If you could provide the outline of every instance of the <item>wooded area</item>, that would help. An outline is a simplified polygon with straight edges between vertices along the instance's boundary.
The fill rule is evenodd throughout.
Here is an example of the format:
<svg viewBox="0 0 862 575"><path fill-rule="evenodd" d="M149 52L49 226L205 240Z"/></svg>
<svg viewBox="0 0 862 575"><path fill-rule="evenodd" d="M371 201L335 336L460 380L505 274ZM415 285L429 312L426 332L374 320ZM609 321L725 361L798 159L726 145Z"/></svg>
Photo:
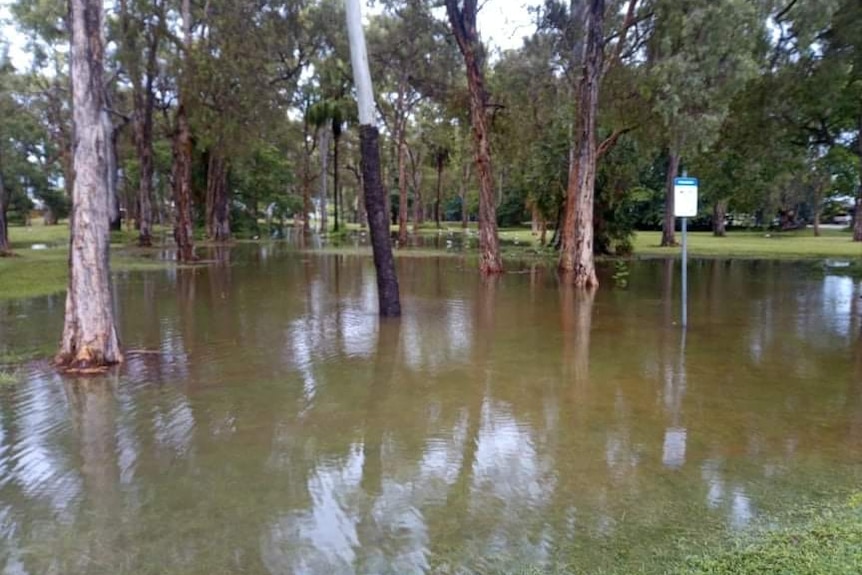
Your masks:
<svg viewBox="0 0 862 575"><path fill-rule="evenodd" d="M580 286L596 286L593 253L629 252L633 229L663 229L662 245L675 245L672 182L683 171L701 177L702 217L693 223L723 235L727 225L791 228L811 222L816 235L825 216L852 217L862 198L862 5L856 0L547 0L533 8L535 27L517 50L491 51L478 34L476 1L383 0L366 16L370 74L375 84L373 118L379 124L383 216L398 227L398 246L407 243L408 226L478 221L482 272L502 272L497 226L531 223L534 232L559 249L559 265ZM172 227L179 261L194 261L194 232L221 243L237 236L280 235L287 221L305 232L341 230L348 224L367 226L360 133L343 2L335 0L208 0L120 0L107 6L102 27L105 45L100 114L111 226L135 226L142 246L151 245L154 224ZM75 170L69 52L70 16L62 0L11 2L12 24L25 36L32 63L25 69L15 70L6 54L0 63L0 252L7 253L7 221L25 221L37 202L51 224L69 215ZM862 218L855 218L853 240L862 242Z"/></svg>

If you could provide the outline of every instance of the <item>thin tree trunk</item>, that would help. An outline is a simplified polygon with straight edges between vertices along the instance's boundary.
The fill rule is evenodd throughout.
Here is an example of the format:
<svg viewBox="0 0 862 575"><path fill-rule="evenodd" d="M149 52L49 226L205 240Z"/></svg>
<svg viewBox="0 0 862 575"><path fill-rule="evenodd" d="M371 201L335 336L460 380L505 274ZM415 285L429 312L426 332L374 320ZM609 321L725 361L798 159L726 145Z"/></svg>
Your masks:
<svg viewBox="0 0 862 575"><path fill-rule="evenodd" d="M671 148L669 155L669 159L666 182L665 211L663 225L661 247L671 247L677 245L675 238L675 223L676 219L674 213L675 208L674 204L675 200L674 195L674 181L678 173L680 162L680 156L679 151L675 148Z"/></svg>
<svg viewBox="0 0 862 575"><path fill-rule="evenodd" d="M422 181L422 174L421 167L414 165L413 168L413 196L414 200L413 211L413 218L414 230L424 223L424 206L421 187Z"/></svg>
<svg viewBox="0 0 862 575"><path fill-rule="evenodd" d="M337 129L333 123L333 166L334 222L334 231L339 232L339 215L340 193L339 162L340 127ZM343 204L342 209L343 212Z"/></svg>
<svg viewBox="0 0 862 575"><path fill-rule="evenodd" d="M229 201L229 192L227 182L228 171L227 162L221 148L218 146L210 151L208 164L207 179L207 198L208 202L207 213L210 219L207 224L211 239L217 242L226 242L230 240Z"/></svg>
<svg viewBox="0 0 862 575"><path fill-rule="evenodd" d="M372 247L376 272L380 315L386 317L399 317L401 313L399 288L389 236L388 217L381 174L379 139L379 133L374 124L374 99L361 16L360 0L346 0L346 16L354 81L356 86L360 125L361 167L363 179L365 203L368 215Z"/></svg>
<svg viewBox="0 0 862 575"><path fill-rule="evenodd" d="M2 170L3 163L2 158L2 150L0 150L0 257L11 255L11 249L8 236L8 230L7 217L8 203L6 190Z"/></svg>
<svg viewBox="0 0 862 575"><path fill-rule="evenodd" d="M582 74L577 87L578 103L574 129L575 135L574 152L569 172L565 223L559 268L564 272L571 272L571 279L577 287L593 288L598 285L594 261L594 196L597 156L596 128L598 109L599 86L602 74L603 42L604 0L590 0L584 20L586 40L583 45Z"/></svg>
<svg viewBox="0 0 862 575"><path fill-rule="evenodd" d="M463 168L462 179L460 185L460 194L462 211L462 228L466 230L469 225L469 210L467 202L467 197L469 186L469 182L471 175L471 162L465 162Z"/></svg>
<svg viewBox="0 0 862 575"><path fill-rule="evenodd" d="M328 230L327 200L328 168L329 134L329 130L323 129L320 134L320 141L321 175L319 198L320 219L319 224L319 229L320 233L325 234Z"/></svg>
<svg viewBox="0 0 862 575"><path fill-rule="evenodd" d="M457 0L445 0L446 10L460 50L464 58L470 95L470 109L475 159L479 184L479 227L480 271L486 274L501 273L503 268L497 231L495 195L488 124L486 111L488 97L485 84L482 60L476 24L477 4L476 0L464 0L463 9L459 9Z"/></svg>
<svg viewBox="0 0 862 575"><path fill-rule="evenodd" d="M70 64L75 142L74 149L74 167L75 179L73 187L69 263L69 279L62 339L56 362L63 367L79 370L94 369L121 362L123 358L115 324L109 260L108 180L104 125L101 116L104 106L102 24L102 0L71 0L70 6L71 51Z"/></svg>
<svg viewBox="0 0 862 575"><path fill-rule="evenodd" d="M135 112L135 143L140 169L140 178L138 190L139 216L138 214L139 229L138 246L152 246L152 225L153 221L152 202L152 189L154 169L153 134L153 116L155 105L154 81L157 70L157 53L159 41L159 34L153 30L153 38L148 46L146 74L143 87L137 81L138 87L134 90Z"/></svg>
<svg viewBox="0 0 862 575"><path fill-rule="evenodd" d="M192 205L192 143L190 123L188 118L186 87L181 87L176 119L177 127L174 142L173 188L176 216L174 235L178 251L178 261L187 263L195 260L193 240ZM191 7L190 0L182 0L182 11L185 67L181 81L188 82L191 44Z"/></svg>
<svg viewBox="0 0 862 575"><path fill-rule="evenodd" d="M434 218L437 229L441 229L441 215L442 193L442 179L444 164L442 160L438 157L436 164L437 177L436 184L436 198L434 208Z"/></svg>
<svg viewBox="0 0 862 575"><path fill-rule="evenodd" d="M859 176L860 181L857 194L854 216L853 239L854 242L862 242L862 113L858 118L857 145L858 147L857 152L858 156Z"/></svg>
<svg viewBox="0 0 862 575"><path fill-rule="evenodd" d="M399 247L404 247L407 245L408 201L407 193L408 187L406 161L406 145L405 138L406 126L402 125L398 130L397 154L398 172L399 199L398 220L398 237Z"/></svg>
<svg viewBox="0 0 862 575"><path fill-rule="evenodd" d="M117 141L119 133L119 129L114 127L107 109L103 109L100 116L102 127L105 132L104 140L106 165L107 174L106 179L108 190L108 200L109 204L108 208L109 226L109 231L119 231L121 228L121 216L119 206L118 189ZM104 100L107 101L107 93Z"/></svg>
<svg viewBox="0 0 862 575"><path fill-rule="evenodd" d="M715 201L713 208L713 233L715 237L726 237L726 226L725 222L727 209L727 200L723 199Z"/></svg>

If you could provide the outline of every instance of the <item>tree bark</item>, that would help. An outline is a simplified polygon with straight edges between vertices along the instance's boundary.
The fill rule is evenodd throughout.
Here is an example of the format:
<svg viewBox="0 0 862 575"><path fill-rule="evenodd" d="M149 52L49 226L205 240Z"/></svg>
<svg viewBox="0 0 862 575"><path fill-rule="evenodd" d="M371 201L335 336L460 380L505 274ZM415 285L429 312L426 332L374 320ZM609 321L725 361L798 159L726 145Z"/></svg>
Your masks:
<svg viewBox="0 0 862 575"><path fill-rule="evenodd" d="M228 166L223 151L219 145L210 151L208 163L207 178L207 214L209 218L207 225L211 239L216 242L228 242L231 236L230 225L230 215L229 210L230 206L228 184L227 186Z"/></svg>
<svg viewBox="0 0 862 575"><path fill-rule="evenodd" d="M411 177L413 192L413 226L415 232L424 222L424 213L425 213L421 187L422 180L421 157L412 151L408 150L411 163Z"/></svg>
<svg viewBox="0 0 862 575"><path fill-rule="evenodd" d="M434 218L437 229L441 229L441 215L442 193L442 178L444 167L444 161L438 153L436 160L436 170L437 174L436 185L436 198L434 208Z"/></svg>
<svg viewBox="0 0 862 575"><path fill-rule="evenodd" d="M589 0L584 22L586 40L583 45L582 71L577 90L578 103L574 129L575 135L574 152L569 172L566 211L559 266L561 271L571 274L571 279L577 287L596 287L598 283L594 260L594 229L593 225L594 197L597 155L596 126L597 122L599 87L602 74L603 56L603 46L604 0Z"/></svg>
<svg viewBox="0 0 862 575"><path fill-rule="evenodd" d="M176 214L174 236L178 251L178 261L185 263L195 261L193 240L192 205L192 144L191 131L187 108L187 87L183 86L180 90L176 119L177 127L174 139L173 152L173 191ZM191 44L191 7L190 0L182 0L183 39L185 54L185 68L182 81L188 82Z"/></svg>
<svg viewBox="0 0 862 575"><path fill-rule="evenodd" d="M319 149L321 162L321 177L319 197L319 207L320 211L319 232L324 235L328 230L327 197L328 192L327 188L328 180L328 162L329 140L329 131L326 129L322 129L320 135Z"/></svg>
<svg viewBox="0 0 862 575"><path fill-rule="evenodd" d="M341 192L340 188L339 167L339 153L341 133L341 125L337 122L333 120L333 177L334 211L334 231L339 232L339 207L340 203L343 212L343 203L340 197Z"/></svg>
<svg viewBox="0 0 862 575"><path fill-rule="evenodd" d="M463 167L462 178L460 184L461 212L462 220L462 227L465 231L469 225L469 209L467 203L467 197L469 186L468 186L471 173L471 165L469 162L465 162Z"/></svg>
<svg viewBox="0 0 862 575"><path fill-rule="evenodd" d="M7 215L8 205L7 195L4 182L2 170L2 150L0 150L0 257L11 255L11 250L9 242L8 233Z"/></svg>
<svg viewBox="0 0 862 575"><path fill-rule="evenodd" d="M398 179L399 193L398 226L398 239L399 247L405 247L407 243L408 200L407 193L408 189L406 159L406 144L405 140L406 124L405 118L402 125L398 129L397 146Z"/></svg>
<svg viewBox="0 0 862 575"><path fill-rule="evenodd" d="M857 120L858 124L857 139L857 145L859 177L860 181L857 194L854 216L853 239L854 242L862 242L862 114L860 114Z"/></svg>
<svg viewBox="0 0 862 575"><path fill-rule="evenodd" d="M470 99L471 124L473 136L475 161L480 186L479 207L479 227L480 271L486 274L501 273L503 268L497 231L496 208L488 124L486 112L488 96L485 86L483 66L476 23L477 0L464 0L463 9L459 9L457 0L445 0L446 9L457 43L465 61Z"/></svg>
<svg viewBox="0 0 862 575"><path fill-rule="evenodd" d="M389 228L380 163L379 133L374 124L374 99L361 16L360 0L346 0L346 16L354 81L356 87L360 126L361 166L365 203L369 224L377 281L379 308L379 314L384 317L398 317L401 313L399 288L389 236Z"/></svg>
<svg viewBox="0 0 862 575"><path fill-rule="evenodd" d="M153 116L155 105L154 83L157 72L157 57L160 34L153 30L147 50L147 62L143 84L136 73L133 82L133 97L135 110L134 141L139 164L140 177L138 189L138 226L139 232L138 245L143 247L152 246L152 225L153 221L152 200L152 187L154 171L153 132Z"/></svg>
<svg viewBox="0 0 862 575"><path fill-rule="evenodd" d="M661 247L671 247L677 245L675 238L674 191L674 181L678 173L680 162L680 152L675 148L670 149L666 183L665 210L662 234Z"/></svg>
<svg viewBox="0 0 862 575"><path fill-rule="evenodd" d="M727 200L723 199L715 201L713 208L713 233L715 237L726 237L726 227L725 223L727 208Z"/></svg>
<svg viewBox="0 0 862 575"><path fill-rule="evenodd" d="M104 138L106 165L107 174L106 179L108 190L108 199L109 205L108 209L109 225L109 231L119 231L121 227L121 218L118 193L118 165L117 142L119 134L119 128L115 128L108 111L105 107L99 116L105 133ZM104 100L107 101L107 93Z"/></svg>
<svg viewBox="0 0 862 575"><path fill-rule="evenodd" d="M69 264L69 279L62 339L56 363L65 368L80 370L100 368L121 362L123 358L115 324L109 260L108 181L105 134L101 116L104 106L102 24L102 0L71 0L70 6L71 51L70 68L73 107L75 180L73 186Z"/></svg>

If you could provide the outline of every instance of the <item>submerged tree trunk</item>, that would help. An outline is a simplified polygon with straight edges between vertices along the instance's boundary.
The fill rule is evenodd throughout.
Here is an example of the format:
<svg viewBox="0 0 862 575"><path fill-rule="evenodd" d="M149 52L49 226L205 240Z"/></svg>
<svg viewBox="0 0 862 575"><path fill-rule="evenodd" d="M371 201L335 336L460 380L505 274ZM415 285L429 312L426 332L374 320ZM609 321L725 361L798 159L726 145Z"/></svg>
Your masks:
<svg viewBox="0 0 862 575"><path fill-rule="evenodd" d="M118 193L118 165L117 142L120 130L114 126L107 108L103 108L100 118L104 134L105 157L107 174L106 179L108 194L108 214L110 231L119 231L121 227L121 218ZM107 93L104 100L107 101Z"/></svg>
<svg viewBox="0 0 862 575"><path fill-rule="evenodd" d="M207 172L207 214L208 218L207 227L211 239L217 242L225 242L230 240L231 233L230 229L229 212L230 202L227 182L228 170L227 162L220 147L217 147L210 151Z"/></svg>
<svg viewBox="0 0 862 575"><path fill-rule="evenodd" d="M481 51L476 24L477 0L464 0L462 10L457 0L445 0L447 12L459 48L464 58L470 95L470 110L474 147L475 161L479 183L479 227L480 271L487 274L500 273L504 270L500 253L496 217L496 207L488 123L486 111L488 96L485 85Z"/></svg>
<svg viewBox="0 0 862 575"><path fill-rule="evenodd" d="M75 142L74 147L74 166L75 180L73 186L69 264L69 279L62 340L56 360L58 365L77 370L94 369L121 362L123 358L115 324L109 260L108 179L104 124L101 115L104 108L102 24L102 0L72 0L70 4L71 52L70 64Z"/></svg>
<svg viewBox="0 0 862 575"><path fill-rule="evenodd" d="M715 237L726 237L726 226L725 222L727 210L727 199L720 199L715 202L713 208L713 233Z"/></svg>
<svg viewBox="0 0 862 575"><path fill-rule="evenodd" d="M176 214L174 236L178 251L178 261L185 263L195 261L193 241L192 202L192 141L186 101L186 87L180 90L176 119L177 125L173 146L173 191ZM191 47L191 7L190 0L182 0L183 40L185 48L185 66L183 82L188 82L190 59L189 51Z"/></svg>
<svg viewBox="0 0 862 575"><path fill-rule="evenodd" d="M139 80L134 90L135 118L135 147L139 162L140 176L138 191L139 212L138 217L139 229L138 246L152 246L152 225L153 221L152 202L152 189L154 170L153 131L153 116L155 105L155 97L154 84L157 67L158 33L153 32L153 39L148 47L146 74L142 87Z"/></svg>
<svg viewBox="0 0 862 575"><path fill-rule="evenodd" d="M594 229L593 224L594 196L597 156L596 128L598 109L599 84L602 75L603 45L604 0L589 0L584 22L586 40L583 45L582 74L578 84L578 103L575 124L575 137L574 152L569 172L566 212L559 268L564 272L571 273L571 279L577 287L596 287L598 283L594 260Z"/></svg>
<svg viewBox="0 0 862 575"><path fill-rule="evenodd" d="M678 173L680 161L680 156L679 151L675 148L671 148L669 156L665 194L665 211L663 225L661 247L671 247L677 245L675 238L675 215L674 181Z"/></svg>
<svg viewBox="0 0 862 575"><path fill-rule="evenodd" d="M376 272L380 315L386 317L398 317L401 313L399 288L389 236L388 216L381 174L379 142L379 133L374 124L374 99L361 16L360 0L346 0L346 16L354 80L356 86L360 125L361 168L364 187L364 195L370 230L372 247Z"/></svg>

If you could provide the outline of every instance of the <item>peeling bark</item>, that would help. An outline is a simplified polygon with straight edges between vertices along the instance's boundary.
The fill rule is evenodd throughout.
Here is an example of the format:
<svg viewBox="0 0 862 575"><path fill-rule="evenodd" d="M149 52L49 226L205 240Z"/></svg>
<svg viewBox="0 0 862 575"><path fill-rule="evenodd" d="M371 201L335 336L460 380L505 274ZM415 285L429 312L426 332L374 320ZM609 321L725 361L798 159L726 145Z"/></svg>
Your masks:
<svg viewBox="0 0 862 575"><path fill-rule="evenodd" d="M470 99L470 111L474 150L474 157L479 183L479 227L480 271L486 274L503 273L503 265L500 253L496 217L496 207L487 112L488 96L485 83L481 50L476 23L477 5L476 0L464 0L463 8L459 8L457 0L445 0L447 12L457 42L465 62Z"/></svg>
<svg viewBox="0 0 862 575"><path fill-rule="evenodd" d="M73 186L69 264L69 279L62 339L56 361L59 366L74 370L92 370L123 361L114 318L114 305L111 286L109 257L108 180L105 133L101 115L104 108L102 26L102 0L72 0L70 4L71 50L70 66L73 106L75 180Z"/></svg>

